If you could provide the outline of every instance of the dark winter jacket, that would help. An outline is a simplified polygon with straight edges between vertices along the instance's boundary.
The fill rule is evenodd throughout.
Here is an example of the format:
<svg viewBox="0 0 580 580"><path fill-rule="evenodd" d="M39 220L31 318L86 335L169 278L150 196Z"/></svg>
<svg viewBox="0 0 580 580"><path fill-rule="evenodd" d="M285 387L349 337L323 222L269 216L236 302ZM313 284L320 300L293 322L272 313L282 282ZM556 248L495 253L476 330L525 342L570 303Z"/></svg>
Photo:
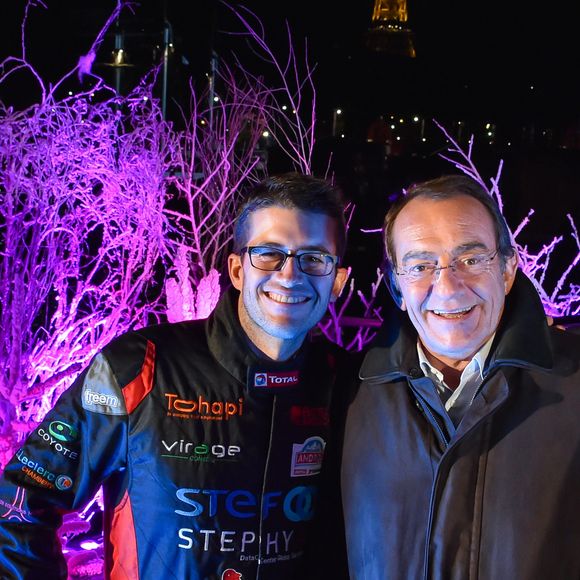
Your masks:
<svg viewBox="0 0 580 580"><path fill-rule="evenodd" d="M348 414L343 454L342 487L351 580L472 580L569 580L580 576L580 335L547 326L540 300L528 279L519 272L484 369L484 382L456 430L429 379L420 371L416 348L417 335L404 314L399 325L389 326L378 344L368 352L361 371L362 383Z"/></svg>
<svg viewBox="0 0 580 580"><path fill-rule="evenodd" d="M66 579L66 566L55 534L65 512L81 509L103 485L105 502L106 573L115 580L280 579L307 578L301 567L317 497L321 465L329 430L329 398L334 379L334 346L325 341L307 343L292 359L282 364L259 358L250 346L237 320L237 292L228 292L208 320L155 326L121 336L104 349L66 392L11 460L0 483L0 578Z"/></svg>

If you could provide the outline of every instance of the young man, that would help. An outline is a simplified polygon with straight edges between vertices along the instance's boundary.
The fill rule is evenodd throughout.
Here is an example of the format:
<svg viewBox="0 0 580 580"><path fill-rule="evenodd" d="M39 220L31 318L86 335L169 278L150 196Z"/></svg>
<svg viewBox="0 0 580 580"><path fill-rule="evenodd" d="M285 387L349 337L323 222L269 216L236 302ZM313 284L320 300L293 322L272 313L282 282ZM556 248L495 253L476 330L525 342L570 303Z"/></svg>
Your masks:
<svg viewBox="0 0 580 580"><path fill-rule="evenodd" d="M226 291L208 320L153 326L121 336L99 353L10 461L0 482L0 576L4 579L22 578L65 579L68 573L56 534L64 513L80 509L103 485L105 501L105 576L116 579L291 579L304 575L301 566L314 509L322 458L329 433L329 398L335 375L333 345L308 340L307 335L341 291L348 273L338 265L345 246L345 226L339 192L325 181L295 173L267 179L256 187L239 211L234 234L234 250L227 261L233 289Z"/></svg>
<svg viewBox="0 0 580 580"><path fill-rule="evenodd" d="M478 183L465 176L448 176L416 185L388 212L385 222L385 243L392 292L400 308L407 313L397 326L390 321L381 339L368 351L361 370L362 383L348 412L343 454L342 485L350 572L352 580L403 579L474 579L563 580L580 576L580 336L548 326L541 302L531 283L517 268L517 257L512 246L509 231L494 200Z"/></svg>

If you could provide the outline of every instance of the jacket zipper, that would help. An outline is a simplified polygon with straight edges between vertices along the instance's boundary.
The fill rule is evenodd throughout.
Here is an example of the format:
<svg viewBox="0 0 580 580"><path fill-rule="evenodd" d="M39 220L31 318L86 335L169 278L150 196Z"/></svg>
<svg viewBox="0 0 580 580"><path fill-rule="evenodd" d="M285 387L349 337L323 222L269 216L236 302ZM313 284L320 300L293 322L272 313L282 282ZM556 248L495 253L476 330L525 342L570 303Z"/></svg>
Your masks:
<svg viewBox="0 0 580 580"><path fill-rule="evenodd" d="M440 472L441 464L445 457L442 457L437 469L430 496L429 517L426 535L426 539L424 555L424 569L423 576L424 580L428 579L429 552L434 512L435 495L438 482L440 478ZM462 434L461 440L463 439L475 430L483 421L488 419L496 413L498 409L502 407L503 402L472 426L469 430ZM491 369L484 377L473 398L478 394L494 373L490 372L497 369ZM442 431L429 409L425 409L422 403L416 396L416 399L425 413L430 415L434 420L438 430L443 435ZM445 452L449 447L449 442L444 437L445 445Z"/></svg>
<svg viewBox="0 0 580 580"><path fill-rule="evenodd" d="M268 448L262 483L260 506L260 513L258 545L258 558L256 574L256 580L259 580L262 561L262 548L263 526L264 519L263 516L263 502L266 491L267 479L267 475L269 471L269 464L273 445L274 429L274 421L276 412L277 396L274 394L271 416L270 431L269 435Z"/></svg>
<svg viewBox="0 0 580 580"><path fill-rule="evenodd" d="M446 450L449 445L449 441L434 415L426 403L418 396L414 392L418 406L423 413L427 418L428 422L432 425L444 450Z"/></svg>

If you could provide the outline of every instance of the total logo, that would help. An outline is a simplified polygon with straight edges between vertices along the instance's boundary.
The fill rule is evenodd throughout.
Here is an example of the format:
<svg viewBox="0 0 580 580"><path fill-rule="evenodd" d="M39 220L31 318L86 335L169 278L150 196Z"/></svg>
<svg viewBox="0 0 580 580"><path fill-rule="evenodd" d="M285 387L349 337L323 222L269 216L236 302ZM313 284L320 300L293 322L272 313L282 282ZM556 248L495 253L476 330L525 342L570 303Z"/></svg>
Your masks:
<svg viewBox="0 0 580 580"><path fill-rule="evenodd" d="M290 372L258 372L254 374L254 387L265 388L281 387L296 386L299 382L299 371L292 371Z"/></svg>
<svg viewBox="0 0 580 580"><path fill-rule="evenodd" d="M221 580L243 580L242 574L231 568L228 568L223 572L221 576Z"/></svg>

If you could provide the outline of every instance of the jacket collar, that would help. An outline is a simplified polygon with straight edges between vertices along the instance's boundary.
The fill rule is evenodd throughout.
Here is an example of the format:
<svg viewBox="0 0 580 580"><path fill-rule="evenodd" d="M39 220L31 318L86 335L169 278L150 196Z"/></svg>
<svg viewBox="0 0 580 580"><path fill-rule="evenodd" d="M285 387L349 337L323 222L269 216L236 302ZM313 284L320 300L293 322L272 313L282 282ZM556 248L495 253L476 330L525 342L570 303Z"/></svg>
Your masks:
<svg viewBox="0 0 580 580"><path fill-rule="evenodd" d="M518 270L514 284L510 293L507 297L504 311L484 372L485 376L494 369L503 365L549 369L553 367L553 353L545 314L540 298L532 283L525 274ZM416 349L417 334L406 313L397 310L394 320L390 320L385 323L365 358L360 373L360 378L364 380L393 380L402 376L416 378L421 375Z"/></svg>

